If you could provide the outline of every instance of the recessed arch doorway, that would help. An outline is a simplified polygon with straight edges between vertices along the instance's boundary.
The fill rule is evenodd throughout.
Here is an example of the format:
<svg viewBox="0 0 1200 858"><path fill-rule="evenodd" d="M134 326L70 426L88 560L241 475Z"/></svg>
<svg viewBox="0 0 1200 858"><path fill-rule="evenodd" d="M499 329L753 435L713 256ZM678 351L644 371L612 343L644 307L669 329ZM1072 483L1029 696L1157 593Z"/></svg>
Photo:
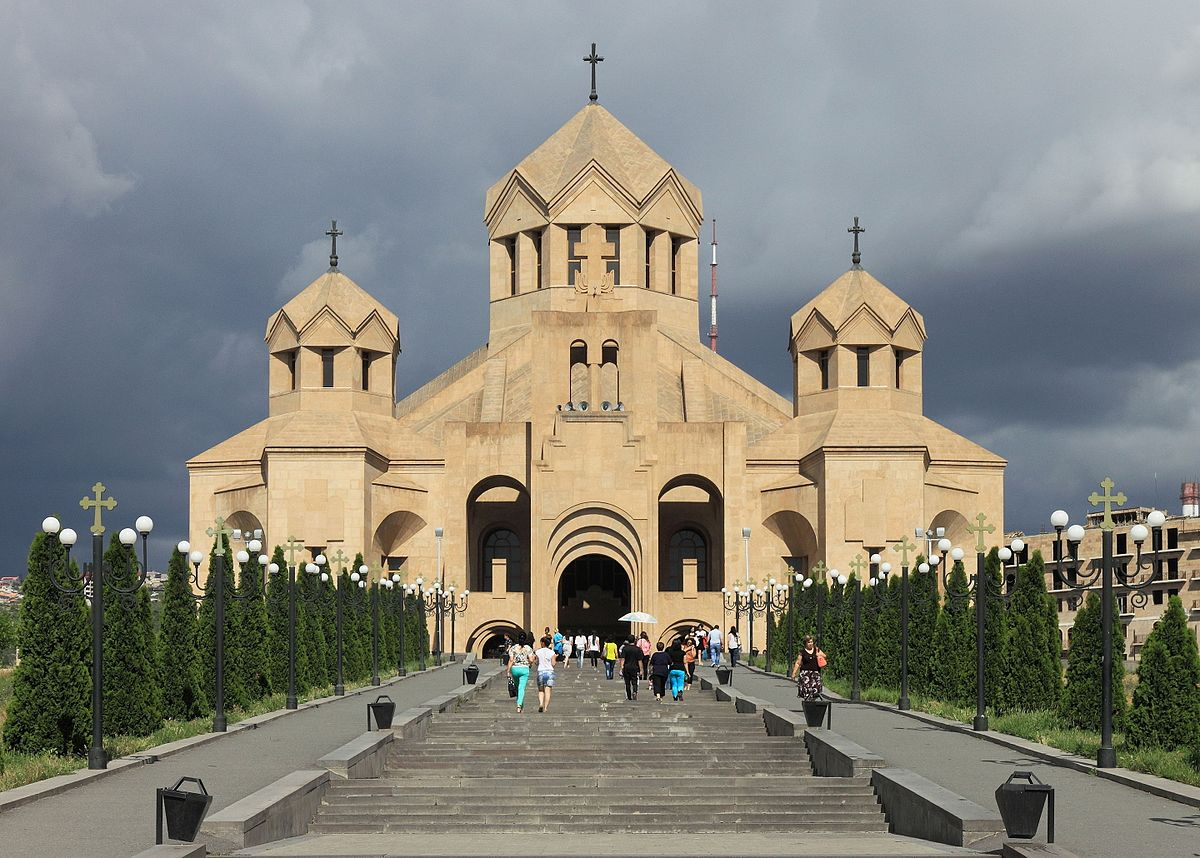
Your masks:
<svg viewBox="0 0 1200 858"><path fill-rule="evenodd" d="M628 573L616 559L605 554L589 553L571 560L559 578L557 597L558 611L557 620L559 631L588 634L595 633L604 638L628 634L631 628L631 624L619 622L618 618L631 610L631 582Z"/></svg>

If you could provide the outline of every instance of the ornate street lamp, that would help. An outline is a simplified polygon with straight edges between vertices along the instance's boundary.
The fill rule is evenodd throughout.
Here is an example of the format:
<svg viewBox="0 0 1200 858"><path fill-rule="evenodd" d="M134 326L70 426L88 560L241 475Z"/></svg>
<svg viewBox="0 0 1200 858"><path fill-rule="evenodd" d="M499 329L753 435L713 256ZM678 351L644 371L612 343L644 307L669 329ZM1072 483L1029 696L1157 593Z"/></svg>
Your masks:
<svg viewBox="0 0 1200 858"><path fill-rule="evenodd" d="M1122 592L1128 594L1135 607L1145 606L1147 599L1144 591L1159 578L1161 568L1160 553L1165 515L1156 509L1146 517L1151 530L1139 523L1130 528L1130 536L1137 547L1131 575L1126 564L1116 565L1113 556L1113 507L1127 502L1124 493L1112 493L1115 484L1109 476L1100 482L1103 494L1094 492L1088 497L1089 505L1103 507L1103 516L1099 526L1102 538L1102 565L1080 579L1078 547L1084 536L1084 528L1079 525L1069 525L1069 515L1060 509L1051 514L1051 524L1055 529L1056 552L1058 557L1055 568L1055 588L1069 591L1081 595L1089 590L1098 576L1102 576L1102 681L1101 706L1101 742L1097 756L1097 768L1111 768L1116 766L1116 754L1112 739L1112 685L1114 658L1112 650L1113 612L1113 575L1119 576ZM1065 528L1071 561L1069 577L1064 576L1062 537ZM1153 530L1152 559L1149 564L1142 564L1142 545ZM1150 577L1142 581L1136 580L1143 570L1151 569Z"/></svg>
<svg viewBox="0 0 1200 858"><path fill-rule="evenodd" d="M814 583L813 578L808 577L789 566L788 571L787 593L788 651L787 664L785 669L790 671L796 657L794 635L795 623L796 587L800 586L804 591L810 589Z"/></svg>
<svg viewBox="0 0 1200 858"><path fill-rule="evenodd" d="M450 661L455 661L455 621L456 615L464 613L467 609L470 591L464 590L456 596L455 585L451 584L443 596L443 609L450 618Z"/></svg>
<svg viewBox="0 0 1200 858"><path fill-rule="evenodd" d="M224 705L225 673L224 667L225 603L225 588L224 549L229 537L238 538L242 531L228 529L224 518L218 515L213 526L206 529L206 534L214 538L215 548L210 574L217 576L217 585L213 591L214 619L214 651L215 659L213 732L225 732L227 728L227 718ZM203 584L198 571L205 555L199 550L192 551L190 542L182 541L177 544L177 550L188 559L192 566L192 571L187 574L187 582L191 589L192 598L199 604L204 599ZM262 547L261 541L253 537L247 544L248 551L257 553ZM240 550L235 557L240 564L248 563L251 555L247 550ZM259 555L257 559L261 569L269 559L264 555ZM235 592L234 599L245 602L249 594L238 596Z"/></svg>
<svg viewBox="0 0 1200 858"><path fill-rule="evenodd" d="M434 530L436 541L436 561L434 586L437 594L436 600L440 603L441 593L445 590L444 571L442 563L442 543L444 532L443 528L438 527ZM435 636L435 664L440 666L442 662L442 652L444 647L443 636L443 620L439 603L434 614Z"/></svg>
<svg viewBox="0 0 1200 858"><path fill-rule="evenodd" d="M371 607L372 629L372 673L371 684L378 687L381 682L379 674L379 617L378 594L378 583L372 580L369 592ZM360 588L365 588L372 570L368 565L363 564L358 567L356 575L352 573L352 580L356 582ZM382 570L375 568L376 576L382 576ZM380 577L380 581L387 579Z"/></svg>
<svg viewBox="0 0 1200 858"><path fill-rule="evenodd" d="M435 630L439 627L441 614L441 582L436 579L430 587L423 586L423 579L418 577L415 583L419 589L415 592L418 609L422 617L422 625L426 624L425 616L433 616L435 621ZM425 649L422 645L420 649L420 666L422 671L426 669ZM441 653L434 650L435 665L441 666Z"/></svg>
<svg viewBox="0 0 1200 858"><path fill-rule="evenodd" d="M897 706L898 710L910 710L911 706L908 694L909 609L913 599L910 589L909 574L909 554L917 549L905 536L903 541L893 546L893 550L901 554L901 587L898 595L888 592L886 588L887 576L892 568L891 564L883 560L879 554L873 554L870 558L876 583L883 586L879 597L882 603L890 606L895 599L899 599L901 628L901 686ZM929 574L932 567L936 567L942 562L938 555L931 554L927 563L921 563L917 570L922 574ZM944 551L950 550L950 541L942 537L939 542L939 547ZM929 604L932 599L917 599L917 604ZM936 600L936 592L932 597Z"/></svg>
<svg viewBox="0 0 1200 858"><path fill-rule="evenodd" d="M310 605L318 604L320 593L318 589L307 593L298 590L296 555L303 551L303 543L290 535L283 549L288 556L288 687L285 704L286 708L294 710L298 707L296 683L296 650L297 598ZM305 563L304 572L310 575L322 577L318 580L328 581L328 574L321 569L325 562L325 556L319 554L316 559L322 560L320 566L315 562ZM281 572L277 564L271 563L268 567L269 574L274 575Z"/></svg>
<svg viewBox="0 0 1200 858"><path fill-rule="evenodd" d="M852 674L850 700L857 701L861 699L861 693L859 676L860 670L861 630L861 611L862 581L857 574L850 578L834 569L829 569L828 574L831 580L841 587L846 588L852 579L854 585L852 606L853 618ZM842 620L847 609L847 600L843 599L837 609L831 609L835 616Z"/></svg>
<svg viewBox="0 0 1200 858"><path fill-rule="evenodd" d="M401 584L401 575L397 572L393 572L390 577L383 578L382 583L389 591L399 586L401 590L399 602L399 621L398 662L397 675L402 677L407 674L405 662L406 612L406 604L408 597L416 591L416 586L407 584Z"/></svg>
<svg viewBox="0 0 1200 858"><path fill-rule="evenodd" d="M76 576L71 573L70 552L77 539L77 533L71 528L62 528L58 518L51 516L42 521L43 533L56 535L65 549L63 569L50 568L49 575L52 585L66 596L81 596L86 597L90 585L90 610L92 630L92 740L88 756L88 769L107 769L108 757L103 747L103 641L105 584L113 589L123 610L136 608L133 597L147 578L147 539L154 526L149 516L139 516L135 523L136 530L124 527L118 535L120 543L133 554L132 562L137 572L136 582L131 585L123 585L116 581L114 573L104 562L102 510L115 510L118 501L111 497L104 497L105 485L97 481L92 488L93 496L81 498L80 505L84 510L94 509L94 520L91 529L93 562L85 564L83 576ZM140 565L132 548L140 534L142 544L142 557Z"/></svg>

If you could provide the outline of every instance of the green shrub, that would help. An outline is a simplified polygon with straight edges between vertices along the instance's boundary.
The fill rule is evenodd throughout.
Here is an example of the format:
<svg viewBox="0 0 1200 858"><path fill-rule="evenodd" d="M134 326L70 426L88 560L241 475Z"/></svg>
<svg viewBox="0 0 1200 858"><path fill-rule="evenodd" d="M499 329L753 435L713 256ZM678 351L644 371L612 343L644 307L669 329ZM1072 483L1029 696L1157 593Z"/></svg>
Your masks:
<svg viewBox="0 0 1200 858"><path fill-rule="evenodd" d="M1171 596L1166 610L1150 634L1142 651L1138 672L1138 682L1128 720L1128 739L1134 747L1189 748L1200 743L1200 657L1195 636L1188 626L1187 617L1178 596Z"/></svg>
<svg viewBox="0 0 1200 858"><path fill-rule="evenodd" d="M1075 615L1068 655L1067 679L1058 710L1063 721L1077 728L1092 730L1100 730L1102 705L1102 604L1100 594L1091 592ZM1114 654L1112 688L1113 709L1112 713L1114 726L1120 730L1125 724L1127 704L1124 686L1124 624L1115 620L1112 631L1112 650ZM1113 618L1118 618L1116 597L1112 596Z"/></svg>

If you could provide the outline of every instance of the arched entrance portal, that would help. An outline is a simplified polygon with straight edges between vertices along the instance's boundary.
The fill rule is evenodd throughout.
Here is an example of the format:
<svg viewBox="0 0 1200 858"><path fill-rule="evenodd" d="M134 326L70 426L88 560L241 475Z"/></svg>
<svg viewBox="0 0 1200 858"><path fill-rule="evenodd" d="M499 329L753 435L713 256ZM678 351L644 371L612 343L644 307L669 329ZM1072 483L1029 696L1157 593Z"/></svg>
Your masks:
<svg viewBox="0 0 1200 858"><path fill-rule="evenodd" d="M620 564L611 557L598 554L588 554L570 562L560 578L558 590L558 628L564 631L590 633L594 632L602 636L627 634L631 627L629 623L618 622L618 618L631 610L631 586L629 577Z"/></svg>

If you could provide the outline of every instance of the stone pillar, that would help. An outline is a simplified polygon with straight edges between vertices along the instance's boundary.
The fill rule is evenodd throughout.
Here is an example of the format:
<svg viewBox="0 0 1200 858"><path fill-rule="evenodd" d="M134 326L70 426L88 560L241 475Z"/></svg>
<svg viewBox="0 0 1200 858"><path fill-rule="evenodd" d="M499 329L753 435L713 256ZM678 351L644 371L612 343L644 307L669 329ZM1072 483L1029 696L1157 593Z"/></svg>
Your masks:
<svg viewBox="0 0 1200 858"><path fill-rule="evenodd" d="M494 558L491 562L492 582L492 589L491 591L493 599L504 600L507 598L507 560L504 558Z"/></svg>
<svg viewBox="0 0 1200 858"><path fill-rule="evenodd" d="M537 250L534 239L529 233L523 232L517 235L517 261L518 291L520 295L537 289Z"/></svg>
<svg viewBox="0 0 1200 858"><path fill-rule="evenodd" d="M620 259L621 281L619 285L648 285L643 282L645 274L645 234L643 228L637 224L621 227L620 233L621 247Z"/></svg>
<svg viewBox="0 0 1200 858"><path fill-rule="evenodd" d="M694 239L685 239L680 242L678 250L676 263L677 269L677 295L693 299L697 299L698 281L698 242Z"/></svg>
<svg viewBox="0 0 1200 858"><path fill-rule="evenodd" d="M660 292L669 293L671 288L672 240L670 234L666 232L658 232L653 237L650 251L651 259L651 281L650 288Z"/></svg>
<svg viewBox="0 0 1200 858"><path fill-rule="evenodd" d="M698 561L693 558L685 558L682 562L683 584L683 598L688 599L693 599L697 598L698 592Z"/></svg>
<svg viewBox="0 0 1200 858"><path fill-rule="evenodd" d="M504 240L492 240L489 245L489 267L490 301L498 301L511 295L509 272L509 250Z"/></svg>
<svg viewBox="0 0 1200 858"><path fill-rule="evenodd" d="M568 284L567 271L567 255L568 249L566 231L564 227L552 224L547 227L543 241L543 276L547 286L560 286Z"/></svg>

